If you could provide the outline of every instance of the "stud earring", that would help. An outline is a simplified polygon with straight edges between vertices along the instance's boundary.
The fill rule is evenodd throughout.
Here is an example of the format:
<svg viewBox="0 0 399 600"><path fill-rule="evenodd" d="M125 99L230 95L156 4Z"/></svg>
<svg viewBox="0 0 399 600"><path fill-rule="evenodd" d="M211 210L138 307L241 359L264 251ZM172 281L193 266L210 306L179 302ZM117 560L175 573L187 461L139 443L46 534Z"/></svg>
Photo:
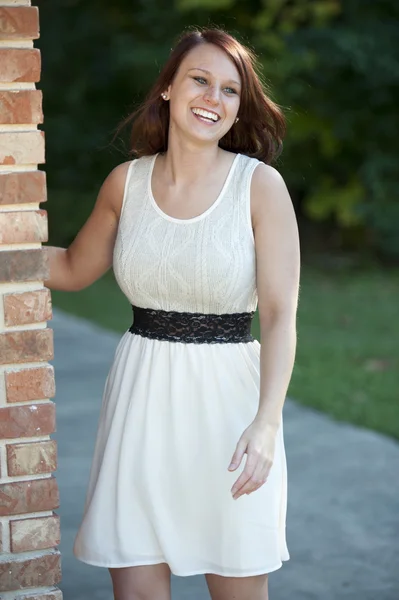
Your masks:
<svg viewBox="0 0 399 600"><path fill-rule="evenodd" d="M161 97L165 100L169 99L167 97L167 95L164 91L161 95Z"/></svg>
<svg viewBox="0 0 399 600"><path fill-rule="evenodd" d="M238 116L235 120L235 122L236 124L239 120Z"/></svg>

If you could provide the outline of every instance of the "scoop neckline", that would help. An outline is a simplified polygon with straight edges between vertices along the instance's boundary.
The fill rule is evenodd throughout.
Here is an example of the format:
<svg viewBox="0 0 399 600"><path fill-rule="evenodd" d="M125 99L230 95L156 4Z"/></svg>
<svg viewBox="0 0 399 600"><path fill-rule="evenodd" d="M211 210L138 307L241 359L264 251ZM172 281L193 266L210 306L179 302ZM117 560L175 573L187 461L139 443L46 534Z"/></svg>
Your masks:
<svg viewBox="0 0 399 600"><path fill-rule="evenodd" d="M204 218L216 208L221 201L227 189L229 183L231 179L240 155L238 152L233 160L228 173L221 190L215 201L203 212L199 215L188 219L182 219L170 216L161 209L155 199L152 190L152 176L156 159L159 154L159 152L152 157L149 171L147 189L148 187L148 194L151 204L158 214L163 217L163 218L172 222L183 224L196 222Z"/></svg>

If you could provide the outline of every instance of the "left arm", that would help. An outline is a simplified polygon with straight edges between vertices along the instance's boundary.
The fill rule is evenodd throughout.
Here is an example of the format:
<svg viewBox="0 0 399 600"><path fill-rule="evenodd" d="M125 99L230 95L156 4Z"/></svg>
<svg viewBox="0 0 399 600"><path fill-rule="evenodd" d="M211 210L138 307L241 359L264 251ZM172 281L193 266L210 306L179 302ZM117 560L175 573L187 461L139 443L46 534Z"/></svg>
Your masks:
<svg viewBox="0 0 399 600"><path fill-rule="evenodd" d="M292 203L284 181L276 170L266 165L257 166L253 176L251 190L251 204L255 239L258 303L261 337L260 366L260 389L259 406L255 419L240 438L229 469L233 470L237 469L246 452L247 459L245 468L233 487L232 492L234 498L253 492L265 483L273 462L275 439L280 424L283 406L294 364L296 345L296 318L299 290L300 256L298 228Z"/></svg>
<svg viewBox="0 0 399 600"><path fill-rule="evenodd" d="M265 166L264 170L259 168L254 172L253 193L256 215L254 224L257 268L257 283L259 316L261 333L261 356L260 401L257 419L276 432L279 426L285 397L293 370L296 346L296 317L299 289L300 255L298 229L294 211L288 191L282 178L276 170Z"/></svg>

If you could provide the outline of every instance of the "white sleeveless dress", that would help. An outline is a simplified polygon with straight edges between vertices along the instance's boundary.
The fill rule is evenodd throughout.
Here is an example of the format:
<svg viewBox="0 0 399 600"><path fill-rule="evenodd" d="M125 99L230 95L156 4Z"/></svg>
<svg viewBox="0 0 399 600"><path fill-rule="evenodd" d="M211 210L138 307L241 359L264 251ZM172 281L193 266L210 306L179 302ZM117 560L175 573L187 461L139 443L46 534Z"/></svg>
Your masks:
<svg viewBox="0 0 399 600"><path fill-rule="evenodd" d="M230 490L244 467L246 455L238 471L229 472L228 467L240 436L256 415L259 400L260 346L258 341L231 343L187 343L147 338L127 331L121 338L106 382L83 519L74 543L74 554L81 561L101 567L122 567L168 563L173 573L182 576L207 573L238 577L268 573L278 569L289 558L285 535L287 476L282 422L277 434L274 461L267 483L255 492L233 501ZM256 311L257 306L255 249L250 210L250 184L252 174L259 161L238 153L235 158L221 193L209 209L194 218L183 220L168 216L157 205L151 192L151 177L156 155L136 159L129 166L114 256L114 270L118 283L131 304L141 307L171 311L221 314Z"/></svg>

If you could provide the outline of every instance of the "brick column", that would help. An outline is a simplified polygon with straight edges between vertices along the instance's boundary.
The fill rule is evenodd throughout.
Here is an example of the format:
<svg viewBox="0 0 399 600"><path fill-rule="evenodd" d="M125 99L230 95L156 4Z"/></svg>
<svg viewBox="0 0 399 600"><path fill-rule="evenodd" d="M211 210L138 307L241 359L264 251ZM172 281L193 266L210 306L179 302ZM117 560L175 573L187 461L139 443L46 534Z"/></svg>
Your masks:
<svg viewBox="0 0 399 600"><path fill-rule="evenodd" d="M53 357L52 329L47 328L47 320L51 318L51 300L49 290L42 285L47 275L46 256L41 244L47 240L47 213L38 206L46 200L45 173L37 170L37 165L44 162L44 134L36 127L43 122L42 107L42 94L34 85L39 81L41 68L40 53L33 45L33 40L39 37L38 8L30 6L30 0L0 0L0 596L1 600L61 600L62 594L55 586L60 580L60 555L56 547L60 538L59 517L53 512L59 503L57 483L52 473L56 468L56 442L49 437L55 429L55 404L50 400L55 394L53 367L46 362Z"/></svg>

